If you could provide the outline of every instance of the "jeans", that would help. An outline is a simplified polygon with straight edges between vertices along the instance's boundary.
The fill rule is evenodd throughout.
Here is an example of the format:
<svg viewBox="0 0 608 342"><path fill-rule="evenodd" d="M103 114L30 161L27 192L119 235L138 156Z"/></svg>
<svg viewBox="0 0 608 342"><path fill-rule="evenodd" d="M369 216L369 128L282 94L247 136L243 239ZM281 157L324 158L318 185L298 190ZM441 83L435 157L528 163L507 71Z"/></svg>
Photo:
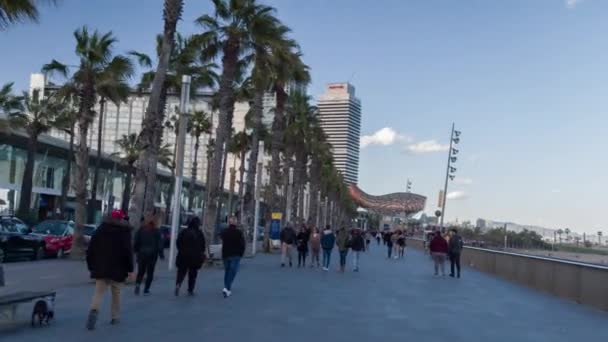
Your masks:
<svg viewBox="0 0 608 342"><path fill-rule="evenodd" d="M153 280L155 267L157 260L157 255L139 255L138 258L138 267L136 279L136 285L140 285L145 275L146 277L144 291L148 291L150 287Z"/></svg>
<svg viewBox="0 0 608 342"><path fill-rule="evenodd" d="M459 278L460 276L461 270L460 257L460 253L450 253L449 258L450 258L451 268L451 273L450 273L452 276L456 274ZM457 273L453 272L455 271L455 265L456 267Z"/></svg>
<svg viewBox="0 0 608 342"><path fill-rule="evenodd" d="M307 251L298 251L298 267L305 267L306 265Z"/></svg>
<svg viewBox="0 0 608 342"><path fill-rule="evenodd" d="M121 288L122 284L109 279L95 279L95 289L93 297L91 306L91 310L99 311L101 304L101 302L108 287L110 287L111 291L111 319L119 319L120 303L120 298Z"/></svg>
<svg viewBox="0 0 608 342"><path fill-rule="evenodd" d="M225 272L224 277L224 286L227 290L231 291L232 284L236 276L239 269L240 261L241 258L237 256L229 257L223 259Z"/></svg>
<svg viewBox="0 0 608 342"><path fill-rule="evenodd" d="M392 245L387 245L388 247L388 258L390 259L392 257L392 253L393 247Z"/></svg>
<svg viewBox="0 0 608 342"><path fill-rule="evenodd" d="M442 275L445 275L445 264L446 256L448 256L444 253L440 253L435 252L431 253L433 261L434 261L434 267L435 275L438 275L440 269Z"/></svg>
<svg viewBox="0 0 608 342"><path fill-rule="evenodd" d="M332 249L323 249L323 267L328 268L329 268L332 251Z"/></svg>
<svg viewBox="0 0 608 342"><path fill-rule="evenodd" d="M346 250L339 251L340 257L340 265L341 267L345 267L346 263L347 253L348 255L348 249Z"/></svg>
<svg viewBox="0 0 608 342"><path fill-rule="evenodd" d="M353 258L353 266L354 270L358 270L359 268L359 262L361 251L354 251Z"/></svg>
<svg viewBox="0 0 608 342"><path fill-rule="evenodd" d="M181 287L181 285L186 276L187 273L188 277L188 292L193 292L195 287L198 270L197 268L178 268L177 273L176 287Z"/></svg>

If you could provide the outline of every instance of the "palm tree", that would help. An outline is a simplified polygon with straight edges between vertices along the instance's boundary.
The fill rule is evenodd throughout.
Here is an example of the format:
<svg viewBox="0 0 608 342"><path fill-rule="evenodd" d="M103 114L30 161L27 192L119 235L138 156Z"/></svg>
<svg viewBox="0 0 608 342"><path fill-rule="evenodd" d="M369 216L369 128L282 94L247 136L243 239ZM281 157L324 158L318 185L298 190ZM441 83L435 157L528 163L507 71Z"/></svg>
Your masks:
<svg viewBox="0 0 608 342"><path fill-rule="evenodd" d="M204 227L209 238L214 237L216 214L218 207L218 199L222 191L220 187L220 179L225 149L225 145L229 138L232 126L232 113L234 108L235 96L234 83L238 75L239 57L246 54L251 48L253 40L253 32L255 28L273 24L276 20L273 16L274 8L258 4L253 0L212 0L214 5L214 15L202 15L195 21L207 31L198 36L208 56L215 57L221 53L222 69L218 92L219 102L219 116L215 139L213 158L208 177L208 184L206 206L204 218Z"/></svg>
<svg viewBox="0 0 608 342"><path fill-rule="evenodd" d="M212 128L209 114L204 111L195 111L189 121L189 129L191 136L195 139L194 154L189 192L188 203L188 211L191 211L193 205L195 193L195 186L197 177L198 165L198 154L200 146L200 138L202 134L210 134Z"/></svg>
<svg viewBox="0 0 608 342"><path fill-rule="evenodd" d="M99 103L97 142L97 151L91 188L91 201L88 207L88 222L93 222L96 210L96 205L100 164L101 160L103 127L104 117L107 101L109 100L117 106L122 102L126 102L130 93L130 88L127 82L132 75L134 71L132 62L127 57L117 56L112 59L102 72L99 78L98 90L100 98Z"/></svg>
<svg viewBox="0 0 608 342"><path fill-rule="evenodd" d="M142 150L139 156L139 166L137 170L135 187L133 191L133 198L130 215L130 222L133 227L139 228L141 214L153 211L153 195L143 203L146 192L146 181L150 187L155 186L156 170L162 135L162 127L164 112L164 103L162 103L162 95L174 45L177 22L181 19L184 0L164 0L163 11L164 26L157 68L151 87L150 97L143 122L141 136Z"/></svg>
<svg viewBox="0 0 608 342"><path fill-rule="evenodd" d="M39 12L37 8L37 3L43 2L50 3L56 3L56 0L2 0L0 3L0 31L5 29L10 25L27 20L37 22L39 16Z"/></svg>
<svg viewBox="0 0 608 342"><path fill-rule="evenodd" d="M11 126L23 129L28 134L27 152L27 156L20 193L20 198L17 213L17 215L24 218L30 216L30 210L33 182L33 176L35 161L35 156L37 151L38 139L40 135L49 131L55 124L56 120L66 108L63 103L52 97L41 99L37 89L31 97L27 94L23 94L23 112L13 113L9 114L9 121Z"/></svg>
<svg viewBox="0 0 608 342"><path fill-rule="evenodd" d="M112 154L120 157L122 161L127 167L127 172L125 178L121 204L121 209L126 212L128 210L131 188L132 177L135 170L135 164L138 158L141 148L137 133L130 133L132 134L122 136L116 143L119 151Z"/></svg>
<svg viewBox="0 0 608 342"><path fill-rule="evenodd" d="M559 229L558 228L557 233L559 237L559 241L561 245L562 242L562 234L565 232L561 229Z"/></svg>
<svg viewBox="0 0 608 342"><path fill-rule="evenodd" d="M106 68L116 59L125 58L120 56L113 57L113 48L117 41L111 32L100 34L97 30L91 33L85 26L73 32L76 42L75 54L79 59L79 64L77 68L71 75L70 80L66 86L70 87L78 95L78 143L76 151L76 172L74 186L76 200L74 241L71 252L71 257L78 259L83 258L86 244L83 233L83 226L86 222L87 190L89 151L87 144L88 131L95 114L94 107L100 93L100 86L103 85ZM69 76L69 68L64 64L54 60L43 67L43 71L48 73L57 72L65 77Z"/></svg>
<svg viewBox="0 0 608 342"><path fill-rule="evenodd" d="M62 178L61 192L59 208L61 214L65 213L65 210L69 188L71 173L72 162L74 158L74 141L76 133L76 125L78 117L77 109L70 105L67 110L62 113L56 120L56 127L69 135L69 146L67 158L67 165Z"/></svg>
<svg viewBox="0 0 608 342"><path fill-rule="evenodd" d="M566 240L569 241L570 241L570 236L571 230L568 228L567 227L564 231L564 232L566 236Z"/></svg>
<svg viewBox="0 0 608 342"><path fill-rule="evenodd" d="M245 159L248 149L250 145L251 136L246 133L245 130L233 135L228 147L228 151L236 156L238 156L240 165L239 170L239 178L238 185L239 183L238 197L239 203L243 203L244 189ZM231 206L231 200L228 206ZM240 215L244 215L241 212Z"/></svg>
<svg viewBox="0 0 608 342"><path fill-rule="evenodd" d="M602 231L598 231L597 233L598 237L598 242L600 246L602 242L601 241L602 235L603 235Z"/></svg>
<svg viewBox="0 0 608 342"><path fill-rule="evenodd" d="M13 82L7 83L0 87L0 113L5 120L11 113L19 112L23 110L22 98L13 94Z"/></svg>

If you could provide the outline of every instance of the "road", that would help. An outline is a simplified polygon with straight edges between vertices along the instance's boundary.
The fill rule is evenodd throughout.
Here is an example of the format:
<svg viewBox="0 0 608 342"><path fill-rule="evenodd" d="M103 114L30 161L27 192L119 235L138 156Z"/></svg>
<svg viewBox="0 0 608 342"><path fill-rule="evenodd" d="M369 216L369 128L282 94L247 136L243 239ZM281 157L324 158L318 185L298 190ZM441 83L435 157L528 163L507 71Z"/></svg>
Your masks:
<svg viewBox="0 0 608 342"><path fill-rule="evenodd" d="M123 296L122 323L118 326L109 325L108 301L102 309L98 329L93 332L85 331L84 325L92 290L75 263L56 261L37 263L40 268L22 268L30 273L23 280L18 275L10 287L35 281L36 273L47 277L46 270L57 264L64 271L73 270L73 278L58 289L56 312L57 318L49 327L31 329L27 324L29 308L19 311L20 324L12 330L0 332L0 339L13 342L94 341L157 341L170 339L184 341L200 340L217 341L346 341L467 341L549 341L554 342L582 340L599 341L608 339L608 313L566 301L465 268L463 279L433 277L430 259L418 251L408 250L406 260L385 260L383 247L375 247L361 259L361 273L338 274L334 269L327 273L314 269L280 269L277 255L262 255L244 261L241 272L237 277L232 298L225 299L221 297L222 273L220 269L206 269L199 277L198 294L195 298L181 297L177 298L172 295L174 275L165 270L166 264L159 265L159 274L149 297L135 297L128 286ZM334 265L338 256L334 253Z"/></svg>

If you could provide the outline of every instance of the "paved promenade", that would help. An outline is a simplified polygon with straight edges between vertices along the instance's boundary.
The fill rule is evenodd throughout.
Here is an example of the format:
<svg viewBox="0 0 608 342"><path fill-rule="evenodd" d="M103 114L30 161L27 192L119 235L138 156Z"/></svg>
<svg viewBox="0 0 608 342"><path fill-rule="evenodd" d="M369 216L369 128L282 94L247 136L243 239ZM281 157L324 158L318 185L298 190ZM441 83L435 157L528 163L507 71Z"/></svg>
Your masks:
<svg viewBox="0 0 608 342"><path fill-rule="evenodd" d="M608 313L581 306L465 268L462 279L433 278L431 261L419 251L411 250L406 251L406 260L385 260L383 246L373 245L372 251L362 256L360 273L336 273L337 252L333 256L334 266L331 272L325 273L316 269L280 269L278 256L260 255L254 259L245 260L235 283L233 296L227 299L221 297L222 273L220 269L205 270L199 277L198 294L195 298L182 297L176 298L172 295L174 277L166 270L166 264L159 265L157 277L150 297L135 297L130 286L123 294L122 323L118 326L109 325L109 300L104 303L97 329L91 333L83 328L93 288L78 271L75 280L58 288L57 317L50 327L32 329L26 323L30 307L23 307L19 314L22 324L10 332L0 331L0 341L22 342L85 341L243 341L288 342L419 341L493 341L552 341L603 341L608 339ZM8 264L7 269L22 267ZM13 284L27 285L14 279Z"/></svg>

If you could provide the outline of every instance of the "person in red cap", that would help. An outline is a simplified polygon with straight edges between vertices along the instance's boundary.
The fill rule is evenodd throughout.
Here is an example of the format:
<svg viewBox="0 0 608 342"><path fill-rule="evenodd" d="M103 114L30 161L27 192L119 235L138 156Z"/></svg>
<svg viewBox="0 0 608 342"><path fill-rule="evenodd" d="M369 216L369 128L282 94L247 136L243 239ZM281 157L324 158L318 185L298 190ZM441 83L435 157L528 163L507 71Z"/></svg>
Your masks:
<svg viewBox="0 0 608 342"><path fill-rule="evenodd" d="M107 288L111 289L112 298L111 305L111 324L119 324L120 297L121 287L128 277L132 278L133 268L133 255L131 239L131 230L123 210L114 210L102 223L92 236L88 247L86 261L92 279L95 279L95 289L89 314L86 325L87 329L94 330L102 300Z"/></svg>

